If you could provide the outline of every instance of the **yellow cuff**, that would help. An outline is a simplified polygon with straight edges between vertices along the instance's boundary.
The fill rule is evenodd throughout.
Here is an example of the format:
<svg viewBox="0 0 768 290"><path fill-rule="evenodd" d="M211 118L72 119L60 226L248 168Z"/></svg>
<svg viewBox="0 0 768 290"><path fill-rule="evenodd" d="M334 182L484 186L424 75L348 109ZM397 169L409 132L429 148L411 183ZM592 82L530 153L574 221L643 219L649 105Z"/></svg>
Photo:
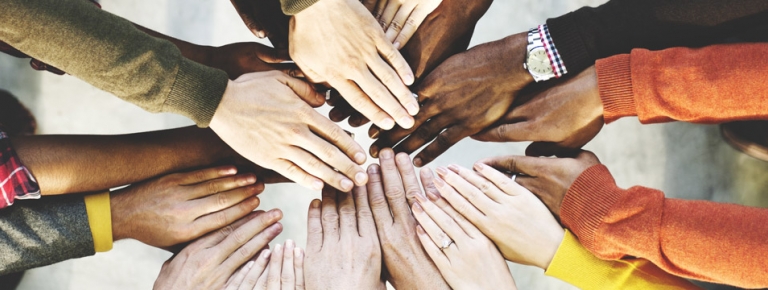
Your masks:
<svg viewBox="0 0 768 290"><path fill-rule="evenodd" d="M110 201L110 192L107 191L103 193L87 195L85 197L85 202L88 219L94 243L95 252L106 252L112 249L113 244L112 227Z"/></svg>
<svg viewBox="0 0 768 290"><path fill-rule="evenodd" d="M565 236L545 274L559 279L582 289L701 289L688 281L665 272L647 260L641 259L627 259L612 261L606 261L598 259L582 246L574 235L566 230Z"/></svg>

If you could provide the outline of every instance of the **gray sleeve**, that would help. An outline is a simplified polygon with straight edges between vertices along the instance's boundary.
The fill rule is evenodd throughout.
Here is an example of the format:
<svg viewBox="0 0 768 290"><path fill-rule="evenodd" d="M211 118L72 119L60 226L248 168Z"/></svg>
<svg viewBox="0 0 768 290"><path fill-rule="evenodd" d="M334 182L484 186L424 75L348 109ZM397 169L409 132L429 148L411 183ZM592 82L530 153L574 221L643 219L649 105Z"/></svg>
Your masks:
<svg viewBox="0 0 768 290"><path fill-rule="evenodd" d="M93 255L95 251L83 196L78 195L44 197L39 200L26 200L18 201L13 205L0 211L0 275L17 272L32 268L43 266L70 259Z"/></svg>

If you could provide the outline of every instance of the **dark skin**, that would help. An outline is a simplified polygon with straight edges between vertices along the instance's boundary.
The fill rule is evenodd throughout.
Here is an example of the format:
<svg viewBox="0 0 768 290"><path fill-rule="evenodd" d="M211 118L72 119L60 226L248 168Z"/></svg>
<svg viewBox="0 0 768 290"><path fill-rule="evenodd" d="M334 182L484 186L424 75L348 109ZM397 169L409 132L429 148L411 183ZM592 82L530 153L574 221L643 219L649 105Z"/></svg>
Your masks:
<svg viewBox="0 0 768 290"><path fill-rule="evenodd" d="M519 92L534 80L523 66L527 42L527 33L521 33L496 41L480 45L462 53L453 56L440 65L416 88L422 108L415 117L416 123L412 129L397 128L385 132L372 127L369 131L370 137L379 139L370 147L370 152L375 158L379 148L392 147L397 152L411 153L427 144L429 145L414 158L413 165L421 167L432 161L462 139L480 132L503 117L510 108ZM516 67L508 64L522 64Z"/></svg>
<svg viewBox="0 0 768 290"><path fill-rule="evenodd" d="M581 151L572 158L545 158L525 156L502 156L483 159L477 162L487 165L505 173L518 175L515 180L519 184L529 190L542 200L552 213L558 218L560 217L560 209L564 198L571 186L582 173L589 168L600 163L599 159L590 151Z"/></svg>
<svg viewBox="0 0 768 290"><path fill-rule="evenodd" d="M283 14L279 0L230 0L248 29L256 36L260 38L268 37L276 49L288 49L288 36L290 16Z"/></svg>

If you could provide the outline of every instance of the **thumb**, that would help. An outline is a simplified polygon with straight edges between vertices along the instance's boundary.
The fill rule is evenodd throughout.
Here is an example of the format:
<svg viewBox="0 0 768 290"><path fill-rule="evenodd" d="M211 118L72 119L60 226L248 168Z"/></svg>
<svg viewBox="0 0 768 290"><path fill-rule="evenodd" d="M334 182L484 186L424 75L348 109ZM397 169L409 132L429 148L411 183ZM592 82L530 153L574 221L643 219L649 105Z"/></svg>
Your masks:
<svg viewBox="0 0 768 290"><path fill-rule="evenodd" d="M507 172L515 174L521 173L526 175L535 177L540 175L544 168L552 165L558 159L543 158L524 156L515 156L511 155L509 156L501 156L488 158L480 160L478 162L489 166L503 172Z"/></svg>
<svg viewBox="0 0 768 290"><path fill-rule="evenodd" d="M287 48L278 49L267 46L260 44L259 43L255 50L256 54L258 58L267 63L279 63L288 61L292 61L290 56Z"/></svg>
<svg viewBox="0 0 768 290"><path fill-rule="evenodd" d="M471 137L473 139L485 142L514 142L531 141L530 131L528 128L530 122L516 122L518 123L504 124L499 124L487 128Z"/></svg>
<svg viewBox="0 0 768 290"><path fill-rule="evenodd" d="M537 157L546 156L556 156L559 158L575 158L582 150L579 148L571 148L563 146L558 143L548 142L532 142L526 149L525 155L529 156L533 156Z"/></svg>
<svg viewBox="0 0 768 290"><path fill-rule="evenodd" d="M286 85L294 91L294 93L311 106L316 107L322 106L325 102L325 96L319 93L307 82L289 76L285 74L281 74L284 76L284 84Z"/></svg>

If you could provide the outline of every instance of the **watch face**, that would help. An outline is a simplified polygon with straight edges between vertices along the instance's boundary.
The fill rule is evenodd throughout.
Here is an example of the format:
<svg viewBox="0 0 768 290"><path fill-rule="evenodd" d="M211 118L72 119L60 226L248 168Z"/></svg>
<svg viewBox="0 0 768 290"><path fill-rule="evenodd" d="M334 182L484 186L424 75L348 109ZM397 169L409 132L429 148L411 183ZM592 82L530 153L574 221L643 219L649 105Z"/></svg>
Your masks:
<svg viewBox="0 0 768 290"><path fill-rule="evenodd" d="M538 47L533 49L530 53L526 63L529 70L534 73L541 75L545 75L553 73L552 67L546 52L543 47Z"/></svg>

